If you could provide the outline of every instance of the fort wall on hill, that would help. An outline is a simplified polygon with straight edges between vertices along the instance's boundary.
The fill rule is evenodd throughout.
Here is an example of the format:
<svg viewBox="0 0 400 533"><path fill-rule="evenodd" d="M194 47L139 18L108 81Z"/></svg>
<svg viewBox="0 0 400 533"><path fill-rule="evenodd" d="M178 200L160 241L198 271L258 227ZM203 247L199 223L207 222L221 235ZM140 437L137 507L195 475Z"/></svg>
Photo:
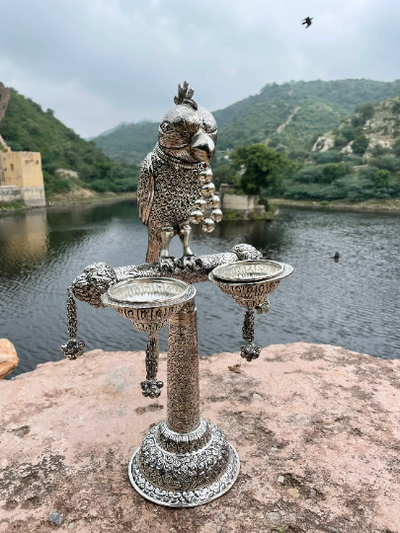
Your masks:
<svg viewBox="0 0 400 533"><path fill-rule="evenodd" d="M0 151L0 202L5 203L11 203L21 201L28 207L41 207L46 205L45 193L41 160L41 154L37 152L13 152L2 143L3 151Z"/></svg>

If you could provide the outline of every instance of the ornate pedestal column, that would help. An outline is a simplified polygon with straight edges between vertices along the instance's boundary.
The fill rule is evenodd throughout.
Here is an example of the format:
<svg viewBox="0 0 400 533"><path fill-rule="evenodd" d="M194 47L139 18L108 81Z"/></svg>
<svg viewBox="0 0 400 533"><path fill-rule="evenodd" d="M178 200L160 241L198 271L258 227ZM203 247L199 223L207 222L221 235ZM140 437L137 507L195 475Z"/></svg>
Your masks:
<svg viewBox="0 0 400 533"><path fill-rule="evenodd" d="M199 416L199 363L197 341L196 311L193 298L177 313L169 319L168 354L168 393L167 402L168 408L167 419L151 429L129 463L129 475L132 485L142 496L158 504L174 507L189 507L206 503L224 494L234 483L238 474L240 465L236 451L216 426Z"/></svg>

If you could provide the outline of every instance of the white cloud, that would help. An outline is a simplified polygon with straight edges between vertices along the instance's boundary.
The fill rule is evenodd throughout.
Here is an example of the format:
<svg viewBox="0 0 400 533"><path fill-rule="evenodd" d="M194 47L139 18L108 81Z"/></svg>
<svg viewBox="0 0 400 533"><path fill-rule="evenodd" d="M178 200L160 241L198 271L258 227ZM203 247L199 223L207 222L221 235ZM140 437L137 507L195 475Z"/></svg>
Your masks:
<svg viewBox="0 0 400 533"><path fill-rule="evenodd" d="M204 0L193 2L184 0L72 0L2 0L1 8L2 28L0 35L0 80L47 107L54 108L57 116L80 134L88 136L105 130L124 120L159 119L172 104L177 84L187 78L194 87L198 102L212 110L223 107L258 91L268 82L280 82L292 79L335 79L360 77L389 80L399 77L396 49L400 49L400 4L392 0L308 0L300 3L295 0ZM314 24L307 31L300 23L305 16L314 16Z"/></svg>

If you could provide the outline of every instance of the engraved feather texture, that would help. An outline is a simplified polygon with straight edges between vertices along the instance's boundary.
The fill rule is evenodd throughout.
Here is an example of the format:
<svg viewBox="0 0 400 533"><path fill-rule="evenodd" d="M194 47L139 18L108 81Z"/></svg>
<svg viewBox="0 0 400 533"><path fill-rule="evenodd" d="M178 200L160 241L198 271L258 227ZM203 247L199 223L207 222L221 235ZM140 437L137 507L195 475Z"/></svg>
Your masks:
<svg viewBox="0 0 400 533"><path fill-rule="evenodd" d="M161 232L163 228L170 228L176 235L184 225L188 225L190 216L198 199L202 197L202 184L200 180L200 173L208 168L215 149L217 134L217 125L213 116L205 109L192 100L193 90L187 87L179 86L179 103L164 116L159 126L158 141L153 151L147 155L141 166L137 190L137 199L140 219L149 229L149 246L146 261L151 262L158 261L161 245Z"/></svg>

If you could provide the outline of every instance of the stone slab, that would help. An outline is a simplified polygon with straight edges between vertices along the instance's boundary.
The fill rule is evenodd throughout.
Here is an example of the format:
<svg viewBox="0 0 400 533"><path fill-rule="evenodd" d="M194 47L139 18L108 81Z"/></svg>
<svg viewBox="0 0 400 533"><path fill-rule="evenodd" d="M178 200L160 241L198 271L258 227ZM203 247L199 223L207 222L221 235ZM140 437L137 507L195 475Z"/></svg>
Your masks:
<svg viewBox="0 0 400 533"><path fill-rule="evenodd" d="M34 371L0 383L0 532L21 532L75 531L81 533L167 532L232 533L400 533L400 527L400 409L400 361L385 361L331 346L298 343L287 345L276 345L263 349L259 360L247 364L236 354L223 353L200 359L201 415L219 425L240 455L241 469L237 482L227 494L207 505L185 510L164 508L143 500L132 488L127 477L127 463L149 428L166 416L166 393L156 401L141 397L140 383L144 375L144 353L91 351L76 361L65 360L41 365ZM166 381L166 356L162 353L159 377Z"/></svg>

